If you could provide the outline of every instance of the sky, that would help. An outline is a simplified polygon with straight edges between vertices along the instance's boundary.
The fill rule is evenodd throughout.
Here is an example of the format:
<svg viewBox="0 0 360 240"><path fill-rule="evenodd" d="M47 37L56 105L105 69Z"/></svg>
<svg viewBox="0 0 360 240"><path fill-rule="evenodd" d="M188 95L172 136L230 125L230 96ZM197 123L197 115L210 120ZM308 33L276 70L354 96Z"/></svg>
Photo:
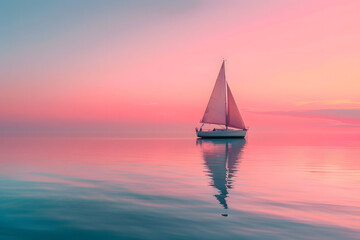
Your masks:
<svg viewBox="0 0 360 240"><path fill-rule="evenodd" d="M202 0L158 0L88 1L2 0L0 7L0 135L23 135L27 134L138 137L193 136L205 109L223 59L225 58L227 80L245 121L253 132L281 131L286 132L307 131L360 133L360 27L360 2L351 0L339 1L329 0L305 1L269 0L228 1Z"/></svg>

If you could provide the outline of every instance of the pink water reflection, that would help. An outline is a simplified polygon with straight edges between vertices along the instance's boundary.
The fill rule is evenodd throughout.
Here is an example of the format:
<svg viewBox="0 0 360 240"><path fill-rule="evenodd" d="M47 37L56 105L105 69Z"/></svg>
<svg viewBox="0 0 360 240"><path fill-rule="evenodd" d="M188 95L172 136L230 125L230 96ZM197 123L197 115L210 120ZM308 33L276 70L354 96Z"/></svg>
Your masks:
<svg viewBox="0 0 360 240"><path fill-rule="evenodd" d="M90 188L105 189L109 191L123 189L128 192L147 195L154 195L205 201L219 213L226 213L231 217L235 211L248 211L272 218L283 218L301 222L333 226L339 226L360 231L360 211L360 149L358 142L347 139L339 138L331 142L327 139L319 144L319 138L298 139L294 136L290 138L275 138L253 135L246 142L232 141L197 141L193 139L153 139L61 138L0 138L0 174L9 178L29 182L56 183L79 188ZM131 201L144 206L160 206L146 199L125 198L120 196L109 196L98 191L99 196L91 196L117 201ZM57 188L49 184L49 188ZM167 204L162 205L165 209Z"/></svg>

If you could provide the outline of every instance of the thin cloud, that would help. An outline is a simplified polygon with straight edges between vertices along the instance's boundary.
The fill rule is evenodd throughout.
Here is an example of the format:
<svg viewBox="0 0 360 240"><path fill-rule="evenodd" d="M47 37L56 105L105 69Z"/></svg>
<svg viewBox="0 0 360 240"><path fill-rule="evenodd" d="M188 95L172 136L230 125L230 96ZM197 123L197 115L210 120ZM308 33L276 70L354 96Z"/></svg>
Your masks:
<svg viewBox="0 0 360 240"><path fill-rule="evenodd" d="M358 109L316 109L304 111L280 111L258 112L253 112L256 113L263 114L280 115L297 117L314 118L322 119L339 121L341 124L337 125L337 126L356 127L360 127L360 108L356 108Z"/></svg>
<svg viewBox="0 0 360 240"><path fill-rule="evenodd" d="M353 108L360 106L360 102L356 101L354 101L347 99L334 99L332 100L328 100L310 101L301 101L295 102L295 105L301 106L304 105L314 104L331 105L353 105Z"/></svg>

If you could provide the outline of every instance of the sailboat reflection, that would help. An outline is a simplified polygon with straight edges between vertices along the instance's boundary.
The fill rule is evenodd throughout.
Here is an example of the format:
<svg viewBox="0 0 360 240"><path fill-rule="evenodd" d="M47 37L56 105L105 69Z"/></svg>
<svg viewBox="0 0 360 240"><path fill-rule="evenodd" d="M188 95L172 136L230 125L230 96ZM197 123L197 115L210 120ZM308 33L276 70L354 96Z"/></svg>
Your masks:
<svg viewBox="0 0 360 240"><path fill-rule="evenodd" d="M197 144L201 147L205 164L208 170L208 174L211 178L212 181L210 185L214 187L218 190L218 194L214 195L217 199L224 209L228 209L228 206L226 200L228 196L228 189L232 188L233 178L235 174L237 165L240 158L241 153L246 141L245 139L197 139ZM223 216L227 216L227 214L222 214Z"/></svg>

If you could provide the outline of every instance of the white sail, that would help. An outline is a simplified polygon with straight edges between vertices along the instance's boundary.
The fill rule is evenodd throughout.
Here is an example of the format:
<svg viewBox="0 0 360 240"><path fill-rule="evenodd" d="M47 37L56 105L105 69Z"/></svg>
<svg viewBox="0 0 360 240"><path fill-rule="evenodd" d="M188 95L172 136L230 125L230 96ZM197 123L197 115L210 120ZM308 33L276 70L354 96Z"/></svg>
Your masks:
<svg viewBox="0 0 360 240"><path fill-rule="evenodd" d="M213 90L209 101L203 117L201 121L203 123L217 124L226 125L226 86L225 71L225 67L224 62L223 62L218 76Z"/></svg>
<svg viewBox="0 0 360 240"><path fill-rule="evenodd" d="M246 128L243 120L237 106L234 98L230 89L228 85L227 84L227 88L228 106L227 125L227 126L236 128L240 129L244 129Z"/></svg>
<svg viewBox="0 0 360 240"><path fill-rule="evenodd" d="M205 112L203 117L201 121L203 123L218 124L236 128L241 129L245 129L245 125L237 106L232 93L227 83L225 75L225 63L223 62L211 96Z"/></svg>

